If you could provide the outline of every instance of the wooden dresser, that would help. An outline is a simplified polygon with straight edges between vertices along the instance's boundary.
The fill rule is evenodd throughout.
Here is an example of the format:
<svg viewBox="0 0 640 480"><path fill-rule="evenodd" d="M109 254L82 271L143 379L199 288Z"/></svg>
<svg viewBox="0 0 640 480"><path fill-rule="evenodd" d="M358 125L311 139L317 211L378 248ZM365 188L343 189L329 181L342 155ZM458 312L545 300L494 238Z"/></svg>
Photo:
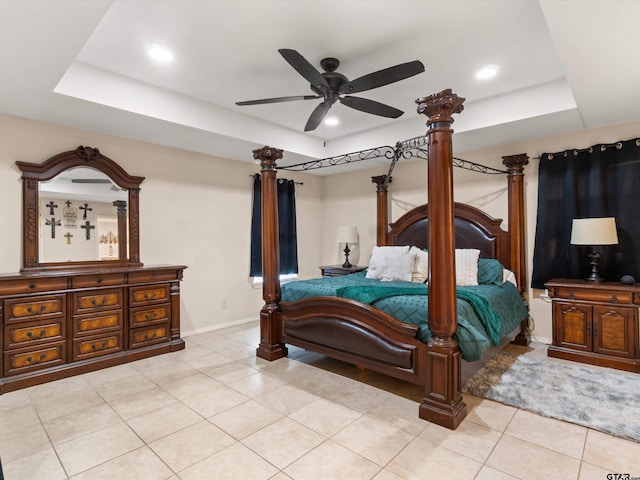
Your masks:
<svg viewBox="0 0 640 480"><path fill-rule="evenodd" d="M554 279L546 283L552 302L553 342L548 351L548 356L640 373L639 309L640 303L640 285L624 285L618 282L594 283L572 279Z"/></svg>
<svg viewBox="0 0 640 480"><path fill-rule="evenodd" d="M76 271L0 275L0 323L2 328L3 352L1 360L0 393L172 351L184 349L184 342L180 337L180 284L185 266L157 266L83 269Z"/></svg>

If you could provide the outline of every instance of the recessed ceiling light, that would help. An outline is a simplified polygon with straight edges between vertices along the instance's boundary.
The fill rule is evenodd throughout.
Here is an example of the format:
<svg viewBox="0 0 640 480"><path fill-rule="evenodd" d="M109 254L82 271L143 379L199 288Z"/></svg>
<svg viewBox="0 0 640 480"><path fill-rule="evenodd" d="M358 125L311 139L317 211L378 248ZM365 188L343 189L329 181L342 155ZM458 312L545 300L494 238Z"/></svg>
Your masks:
<svg viewBox="0 0 640 480"><path fill-rule="evenodd" d="M336 117L327 117L324 122L326 126L334 126L339 124L339 119Z"/></svg>
<svg viewBox="0 0 640 480"><path fill-rule="evenodd" d="M476 78L481 80L488 79L494 77L497 73L499 69L499 67L495 65L489 65L485 67L484 67L476 73Z"/></svg>
<svg viewBox="0 0 640 480"><path fill-rule="evenodd" d="M162 63L173 61L173 55L171 51L164 47L158 44L151 44L146 47L147 53L152 59Z"/></svg>

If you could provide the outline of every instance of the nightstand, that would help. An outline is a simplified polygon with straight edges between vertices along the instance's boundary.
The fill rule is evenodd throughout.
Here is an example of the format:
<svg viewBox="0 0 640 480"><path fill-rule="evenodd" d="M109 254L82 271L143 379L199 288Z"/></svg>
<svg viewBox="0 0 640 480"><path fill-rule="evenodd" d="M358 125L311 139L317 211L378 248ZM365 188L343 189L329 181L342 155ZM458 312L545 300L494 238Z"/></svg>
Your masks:
<svg viewBox="0 0 640 480"><path fill-rule="evenodd" d="M640 285L624 285L618 282L595 283L574 279L554 279L546 283L552 302L553 343L548 349L548 356L640 373L639 326Z"/></svg>
<svg viewBox="0 0 640 480"><path fill-rule="evenodd" d="M351 267L347 268L340 265L331 265L329 266L320 266L321 271L323 276L327 277L332 276L340 276L362 271L366 269L366 266L362 266L352 265Z"/></svg>

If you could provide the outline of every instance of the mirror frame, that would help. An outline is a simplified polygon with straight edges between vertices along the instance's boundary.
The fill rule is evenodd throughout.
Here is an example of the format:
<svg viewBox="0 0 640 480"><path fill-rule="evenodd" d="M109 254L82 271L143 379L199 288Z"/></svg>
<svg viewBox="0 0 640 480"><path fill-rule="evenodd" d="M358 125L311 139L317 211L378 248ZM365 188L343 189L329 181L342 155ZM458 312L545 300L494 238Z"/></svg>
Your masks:
<svg viewBox="0 0 640 480"><path fill-rule="evenodd" d="M23 259L21 271L41 271L67 269L138 267L143 265L140 261L139 236L139 199L140 185L145 177L131 176L114 161L100 153L97 148L80 146L76 150L64 152L51 157L40 164L18 161L16 165L22 173L23 187ZM128 190L128 205L125 206L123 201L113 202L117 210L118 224L119 260L104 260L69 262L53 262L49 263L39 262L39 182L50 180L65 170L77 167L88 167L96 169L109 177L120 187Z"/></svg>

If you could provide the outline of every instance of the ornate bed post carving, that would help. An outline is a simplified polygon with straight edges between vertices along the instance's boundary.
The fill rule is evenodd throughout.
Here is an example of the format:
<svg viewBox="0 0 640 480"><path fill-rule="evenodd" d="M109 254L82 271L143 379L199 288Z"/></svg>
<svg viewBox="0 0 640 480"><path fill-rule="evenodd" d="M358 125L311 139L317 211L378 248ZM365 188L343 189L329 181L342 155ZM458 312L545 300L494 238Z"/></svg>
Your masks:
<svg viewBox="0 0 640 480"><path fill-rule="evenodd" d="M280 300L279 256L278 217L276 171L276 160L283 158L282 150L266 146L253 151L253 158L261 161L261 167L262 251L263 297L265 303L260 312L260 328L261 336L260 343L257 349L257 356L270 361L286 356L288 352L286 346L281 342L282 330L280 309L278 304Z"/></svg>
<svg viewBox="0 0 640 480"><path fill-rule="evenodd" d="M387 175L372 176L372 182L377 185L377 206L376 241L378 246L384 246L388 245L389 206L388 205L388 183L391 183L392 179L390 177L388 182L386 181Z"/></svg>
<svg viewBox="0 0 640 480"><path fill-rule="evenodd" d="M454 430L466 416L466 408L461 395L461 350L453 336L457 329L457 310L455 264L455 251L452 148L452 114L462 112L464 99L447 89L437 94L417 99L419 113L428 116L428 214L430 227L429 236L429 276L428 321L432 336L427 345L427 374L426 393L419 410L419 417Z"/></svg>
<svg viewBox="0 0 640 480"><path fill-rule="evenodd" d="M525 247L525 221L524 198L524 167L529 163L527 153L508 156L503 156L503 164L508 168L508 226L510 243L509 248L510 269L515 273L518 288L521 294L526 298L527 285ZM528 345L532 339L528 329L528 318L521 323L521 330L512 343L520 345Z"/></svg>

